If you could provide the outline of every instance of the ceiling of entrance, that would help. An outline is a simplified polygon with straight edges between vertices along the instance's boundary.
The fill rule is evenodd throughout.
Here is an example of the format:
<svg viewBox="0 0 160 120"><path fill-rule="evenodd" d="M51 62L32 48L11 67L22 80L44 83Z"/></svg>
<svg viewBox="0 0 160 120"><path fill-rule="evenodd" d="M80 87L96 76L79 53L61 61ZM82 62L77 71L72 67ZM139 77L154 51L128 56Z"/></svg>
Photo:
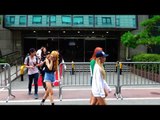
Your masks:
<svg viewBox="0 0 160 120"><path fill-rule="evenodd" d="M30 31L32 30L28 31L22 31L23 36L26 38L30 38L45 39L57 39L55 38L62 39L81 39L92 40L99 38L99 40L103 39L103 40L107 38L108 39L114 39L122 32L118 31L114 31L102 30L40 30L42 31L38 30Z"/></svg>

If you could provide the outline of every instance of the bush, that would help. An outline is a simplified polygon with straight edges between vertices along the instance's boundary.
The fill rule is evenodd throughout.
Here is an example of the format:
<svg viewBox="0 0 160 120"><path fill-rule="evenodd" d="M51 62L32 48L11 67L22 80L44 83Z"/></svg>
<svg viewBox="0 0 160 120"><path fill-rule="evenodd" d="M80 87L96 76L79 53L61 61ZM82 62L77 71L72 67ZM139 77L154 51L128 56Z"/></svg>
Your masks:
<svg viewBox="0 0 160 120"><path fill-rule="evenodd" d="M135 62L160 62L160 55L158 54L150 54L143 53L133 56L132 61ZM150 71L155 73L159 73L160 71L159 70L160 64L155 64L149 63L151 64L136 64L135 66L136 68L145 70Z"/></svg>
<svg viewBox="0 0 160 120"><path fill-rule="evenodd" d="M135 62L160 62L160 55L158 54L148 54L143 53L133 56L132 61Z"/></svg>
<svg viewBox="0 0 160 120"><path fill-rule="evenodd" d="M4 58L0 58L0 63L6 63L6 60Z"/></svg>

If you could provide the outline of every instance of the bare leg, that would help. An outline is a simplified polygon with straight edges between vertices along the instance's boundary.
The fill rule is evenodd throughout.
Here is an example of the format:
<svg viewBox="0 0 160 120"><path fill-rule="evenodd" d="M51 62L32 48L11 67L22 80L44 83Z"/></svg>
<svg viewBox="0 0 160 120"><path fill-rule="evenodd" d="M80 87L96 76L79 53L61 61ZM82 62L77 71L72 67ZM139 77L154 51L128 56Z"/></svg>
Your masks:
<svg viewBox="0 0 160 120"><path fill-rule="evenodd" d="M97 96L98 104L99 105L106 105L104 98L98 97Z"/></svg>
<svg viewBox="0 0 160 120"><path fill-rule="evenodd" d="M93 95L91 91L90 103L92 105L96 105L97 101L97 100Z"/></svg>
<svg viewBox="0 0 160 120"><path fill-rule="evenodd" d="M53 101L53 94L52 83L50 82L46 82L47 90L48 92L49 90L49 96L50 102L52 105Z"/></svg>
<svg viewBox="0 0 160 120"><path fill-rule="evenodd" d="M44 94L43 99L45 99L46 100L49 95L49 91L48 88L45 92L45 96Z"/></svg>
<svg viewBox="0 0 160 120"><path fill-rule="evenodd" d="M41 102L41 104L42 106L49 95L49 88L48 90L49 86L47 86L48 85L50 85L46 83L51 83L49 82L44 83L46 84L46 86L46 90Z"/></svg>

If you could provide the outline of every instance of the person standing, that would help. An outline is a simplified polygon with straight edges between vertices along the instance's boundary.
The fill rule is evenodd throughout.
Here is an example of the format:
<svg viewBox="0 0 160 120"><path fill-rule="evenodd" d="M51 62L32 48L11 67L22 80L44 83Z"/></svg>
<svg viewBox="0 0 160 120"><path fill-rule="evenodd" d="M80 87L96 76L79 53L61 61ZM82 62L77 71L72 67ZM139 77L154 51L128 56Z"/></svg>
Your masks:
<svg viewBox="0 0 160 120"><path fill-rule="evenodd" d="M40 75L41 75L43 88L46 90L46 85L44 81L45 68L45 64L43 64L39 67ZM46 47L43 47L41 55L41 62L44 62L46 58L46 57L48 54Z"/></svg>
<svg viewBox="0 0 160 120"><path fill-rule="evenodd" d="M90 72L91 76L90 81L90 85L92 85L92 83L93 71L95 63L96 58L96 54L98 51L102 51L102 48L100 47L96 47L94 50L92 57L90 59Z"/></svg>
<svg viewBox="0 0 160 120"><path fill-rule="evenodd" d="M101 47L96 47L94 50L92 57L90 59L90 75L91 73L90 81L91 86L92 84L93 72L96 61L96 53L103 50ZM94 101L95 98L94 97L92 93L91 92L90 100L90 104L94 103L91 101ZM106 84L106 91L111 92L112 91L110 87L109 87L107 83Z"/></svg>
<svg viewBox="0 0 160 120"><path fill-rule="evenodd" d="M46 85L46 90L44 95L40 104L43 105L44 105L44 103L47 98L48 97L49 97L51 105L54 105L53 96L53 90L52 88L54 80L55 82L54 72L58 70L58 63L59 65L58 61L59 53L56 51L52 51L51 54L47 55L47 57L45 61L45 66L46 64L45 68L44 81Z"/></svg>
<svg viewBox="0 0 160 120"><path fill-rule="evenodd" d="M108 94L106 90L107 88L107 86L105 81L106 75L104 67L104 65L103 65L105 61L107 56L109 55L107 54L105 54L104 51L98 51L96 54L96 60L93 72L92 85L92 93L94 97L94 99L92 101L91 105L106 105L104 98L108 96Z"/></svg>
<svg viewBox="0 0 160 120"><path fill-rule="evenodd" d="M31 93L33 80L34 80L34 86L35 84L34 89L35 87L34 92L34 98L37 99L38 99L38 83L39 71L37 67L38 65L38 58L34 55L36 55L36 51L35 48L30 48L29 51L29 56L26 57L24 63L26 67L27 69L28 67L28 75L29 79L28 86L28 95L29 95L33 94Z"/></svg>
<svg viewBox="0 0 160 120"><path fill-rule="evenodd" d="M41 55L44 48L43 45L41 48L37 50L36 55L41 61L41 56L43 55Z"/></svg>

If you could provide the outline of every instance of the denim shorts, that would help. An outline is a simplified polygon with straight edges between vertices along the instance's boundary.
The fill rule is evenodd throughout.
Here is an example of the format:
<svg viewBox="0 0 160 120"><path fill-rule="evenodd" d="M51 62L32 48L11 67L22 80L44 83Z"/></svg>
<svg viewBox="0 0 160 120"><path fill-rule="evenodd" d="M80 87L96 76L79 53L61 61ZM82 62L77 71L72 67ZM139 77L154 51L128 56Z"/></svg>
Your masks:
<svg viewBox="0 0 160 120"><path fill-rule="evenodd" d="M51 73L45 72L44 78L44 82L48 81L46 82L52 82L53 83L55 81L54 72L49 72Z"/></svg>

